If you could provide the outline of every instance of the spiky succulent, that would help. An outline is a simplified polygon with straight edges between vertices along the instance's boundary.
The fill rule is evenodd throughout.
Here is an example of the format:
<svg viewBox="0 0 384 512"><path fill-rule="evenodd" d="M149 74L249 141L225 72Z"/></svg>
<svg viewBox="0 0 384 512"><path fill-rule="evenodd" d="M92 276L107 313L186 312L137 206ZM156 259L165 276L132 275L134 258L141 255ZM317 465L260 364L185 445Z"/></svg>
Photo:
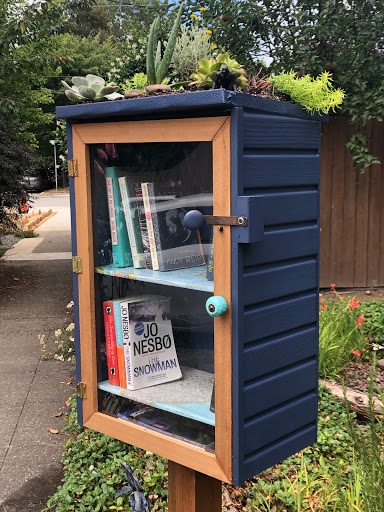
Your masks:
<svg viewBox="0 0 384 512"><path fill-rule="evenodd" d="M184 2L181 2L178 13L174 22L170 36L162 59L161 58L161 41L157 41L158 33L161 18L157 17L152 24L149 35L147 51L147 69L148 83L152 85L157 84L161 84L163 80L167 77L168 70L171 62L180 26L181 17L184 7ZM156 55L155 52L155 45L156 47Z"/></svg>
<svg viewBox="0 0 384 512"><path fill-rule="evenodd" d="M69 99L74 102L95 101L100 101L105 99L112 100L123 98L123 95L116 92L119 88L119 86L112 82L106 85L104 79L95 75L89 74L84 77L77 76L72 77L73 86L68 85L65 81L61 81L65 89L65 93L68 98Z"/></svg>
<svg viewBox="0 0 384 512"><path fill-rule="evenodd" d="M237 77L236 85L239 90L246 88L248 84L245 76L246 72L236 60L231 58L227 52L223 54L219 54L216 59L214 58L209 59L205 58L200 60L198 71L189 77L193 80L187 85L194 85L201 89L207 89L212 88L217 72L220 71L223 65L227 65L230 71L235 73Z"/></svg>

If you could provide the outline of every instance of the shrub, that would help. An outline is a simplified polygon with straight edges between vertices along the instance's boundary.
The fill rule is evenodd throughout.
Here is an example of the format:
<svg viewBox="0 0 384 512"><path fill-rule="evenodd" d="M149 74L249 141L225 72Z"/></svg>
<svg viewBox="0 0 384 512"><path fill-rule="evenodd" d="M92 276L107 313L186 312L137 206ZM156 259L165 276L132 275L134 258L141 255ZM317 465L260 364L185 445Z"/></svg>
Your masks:
<svg viewBox="0 0 384 512"><path fill-rule="evenodd" d="M340 106L344 98L345 94L342 89L334 89L332 86L332 79L331 74L325 71L315 78L312 78L309 74L299 78L293 70L289 72L283 72L279 74L272 74L269 79L277 90L290 96L292 100L302 105L312 114L316 112L328 114L331 109L334 112L336 108Z"/></svg>
<svg viewBox="0 0 384 512"><path fill-rule="evenodd" d="M362 326L364 319L360 312L360 303L359 299L348 299L339 295L334 288L335 299L327 302L320 297L319 334L319 369L320 375L324 377L331 376L336 376L354 359L361 357L365 350L365 345L364 334Z"/></svg>
<svg viewBox="0 0 384 512"><path fill-rule="evenodd" d="M177 75L179 81L186 81L190 76L198 67L199 61L203 58L211 58L211 49L210 36L205 29L199 27L194 24L189 28L182 26L181 33L176 42L171 65Z"/></svg>

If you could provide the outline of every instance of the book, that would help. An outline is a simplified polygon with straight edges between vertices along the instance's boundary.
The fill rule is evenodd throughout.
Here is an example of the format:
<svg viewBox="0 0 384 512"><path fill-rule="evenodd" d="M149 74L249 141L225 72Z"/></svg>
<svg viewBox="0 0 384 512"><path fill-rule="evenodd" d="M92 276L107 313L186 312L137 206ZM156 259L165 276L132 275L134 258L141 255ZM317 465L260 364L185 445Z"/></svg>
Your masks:
<svg viewBox="0 0 384 512"><path fill-rule="evenodd" d="M193 232L184 226L184 216L190 210L195 208L195 203L198 198L201 203L201 196L205 197L207 205L212 201L212 196L208 194L178 198L173 195L168 184L147 182L142 184L142 190L152 262L154 266L158 265L159 271L166 271L205 265L210 245L203 240L199 229Z"/></svg>
<svg viewBox="0 0 384 512"><path fill-rule="evenodd" d="M124 213L132 255L134 268L141 268L146 267L146 259L144 254L141 234L137 201L134 184L132 182L126 175L118 178Z"/></svg>
<svg viewBox="0 0 384 512"><path fill-rule="evenodd" d="M213 281L214 277L213 271L214 267L214 241L213 232L212 235L211 241L208 258L207 268L207 272L206 276L207 280L212 281Z"/></svg>
<svg viewBox="0 0 384 512"><path fill-rule="evenodd" d="M108 371L108 380L111 385L119 386L119 375L118 368L117 349L116 340L115 321L114 312L113 301L104 301L103 304L104 322L106 346L107 359Z"/></svg>
<svg viewBox="0 0 384 512"><path fill-rule="evenodd" d="M138 214L140 230L142 241L143 251L145 258L146 268L152 269L152 264L148 233L146 218L145 210L142 191L141 183L135 183L135 192L137 203Z"/></svg>
<svg viewBox="0 0 384 512"><path fill-rule="evenodd" d="M179 379L182 376L176 352L170 316L170 305L171 299L167 297L152 295L154 296L144 296L134 299L121 301L122 322L128 323L128 328L124 325L123 330L128 336L124 336L124 342L126 350L125 360L127 376L127 388L133 390L151 386ZM128 367L130 371L128 376Z"/></svg>
<svg viewBox="0 0 384 512"><path fill-rule="evenodd" d="M105 167L104 170L106 178L108 205L111 233L113 266L118 267L125 267L133 265L133 261L123 207L118 178L127 172L127 168L111 167Z"/></svg>
<svg viewBox="0 0 384 512"><path fill-rule="evenodd" d="M117 352L117 356L119 379L119 384L121 388L127 388L126 376L125 357L125 353L123 339L123 335L121 318L120 301L113 301L113 307L115 327L116 348Z"/></svg>

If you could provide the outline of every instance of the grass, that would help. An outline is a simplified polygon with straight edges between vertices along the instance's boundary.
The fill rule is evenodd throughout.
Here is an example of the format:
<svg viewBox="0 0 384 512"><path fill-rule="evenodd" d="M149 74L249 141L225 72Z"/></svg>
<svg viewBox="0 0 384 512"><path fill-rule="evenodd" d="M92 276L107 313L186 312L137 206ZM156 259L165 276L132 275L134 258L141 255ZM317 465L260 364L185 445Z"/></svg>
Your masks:
<svg viewBox="0 0 384 512"><path fill-rule="evenodd" d="M17 229L15 229L12 233L14 236L20 239L29 238L34 238L39 236L38 234L31 230L27 230L25 231Z"/></svg>

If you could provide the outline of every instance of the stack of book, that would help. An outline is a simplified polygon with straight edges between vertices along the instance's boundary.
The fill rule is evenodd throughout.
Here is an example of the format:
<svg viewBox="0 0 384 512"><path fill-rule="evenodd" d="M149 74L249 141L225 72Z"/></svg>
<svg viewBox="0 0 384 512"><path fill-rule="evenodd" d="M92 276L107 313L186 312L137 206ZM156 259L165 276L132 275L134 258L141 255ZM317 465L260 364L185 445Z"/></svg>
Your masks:
<svg viewBox="0 0 384 512"><path fill-rule="evenodd" d="M179 379L182 376L176 352L170 316L170 297L147 295L146 296L125 298L103 302L105 335L109 380L110 384L133 390L139 389Z"/></svg>
<svg viewBox="0 0 384 512"><path fill-rule="evenodd" d="M212 279L212 271L213 259L211 227L205 226L202 231L190 231L184 225L184 217L187 212L196 208L207 214L212 214L212 194L207 193L183 196L175 184L156 181L144 181L142 179L155 178L153 173L143 174L131 171L127 168L115 168L111 167L104 169L106 173L113 260L114 267L124 267L132 265L136 268L144 268L162 271L174 270L205 265L211 260L210 271L206 278Z"/></svg>

